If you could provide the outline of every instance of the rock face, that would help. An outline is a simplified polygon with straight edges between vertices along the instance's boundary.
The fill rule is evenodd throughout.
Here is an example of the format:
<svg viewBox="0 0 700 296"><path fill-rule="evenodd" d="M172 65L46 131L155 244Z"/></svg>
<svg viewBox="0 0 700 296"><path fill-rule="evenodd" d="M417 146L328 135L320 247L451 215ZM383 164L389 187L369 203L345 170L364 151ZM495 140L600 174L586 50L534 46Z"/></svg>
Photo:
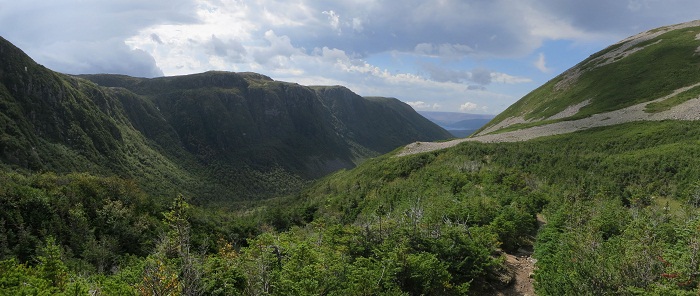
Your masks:
<svg viewBox="0 0 700 296"><path fill-rule="evenodd" d="M208 72L190 75L149 79L107 74L72 76L56 73L37 64L12 44L0 37L0 166L32 170L73 171L77 170L121 175L158 183L164 177L171 188L185 187L220 193L231 191L231 195L251 197L283 187L295 187L288 181L316 178L338 169L354 167L362 159L384 153L414 141L429 141L450 138L449 133L419 115L407 105L395 99L361 97L342 87L311 87L276 81L257 73Z"/></svg>

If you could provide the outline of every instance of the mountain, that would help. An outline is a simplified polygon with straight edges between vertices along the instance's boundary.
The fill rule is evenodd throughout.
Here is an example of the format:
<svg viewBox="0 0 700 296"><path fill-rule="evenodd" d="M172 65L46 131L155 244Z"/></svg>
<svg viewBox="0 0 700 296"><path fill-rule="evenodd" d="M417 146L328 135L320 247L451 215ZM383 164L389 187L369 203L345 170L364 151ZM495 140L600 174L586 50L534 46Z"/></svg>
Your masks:
<svg viewBox="0 0 700 296"><path fill-rule="evenodd" d="M523 98L473 137L445 142L418 142L362 162L353 169L335 171L292 194L253 203L246 207L201 207L189 204L185 197L163 198L167 191L144 191L131 179L84 174L16 173L11 169L73 166L110 172L140 164L141 174L154 173L151 179L170 184L193 179L184 185L221 184L213 173L201 179L201 169L224 174L226 159L236 158L217 144L228 143L211 131L207 118L219 119L214 125L228 131L227 118L233 112L226 98L264 92L255 101L276 102L272 94L289 93L299 99L285 109L304 103L301 93L309 93L323 103L331 115L317 114L311 103L305 111L322 117L313 119L330 125L347 144L380 139L365 130L375 126L352 118L380 111L391 120L380 131L395 133L393 121L406 106L385 98L359 98L342 87L305 87L280 83L252 73L211 73L151 80L112 75L87 77L111 88L44 70L18 55L6 55L22 62L13 68L0 68L2 104L2 148L4 165L0 178L0 294L86 294L91 290L108 295L132 295L154 291L176 294L247 295L698 295L700 288L700 101L697 86L700 21L660 28L627 39L596 54ZM308 123L309 129L289 129L303 138L327 127ZM188 102L187 90L208 93L202 105ZM63 117L78 121L65 133L54 127L67 125ZM107 167L100 166L109 151L116 161ZM332 143L339 137L318 135L315 139ZM288 117L281 107L264 114ZM417 129L426 121L418 119L407 125ZM172 171L155 169L172 164ZM40 73L44 75L22 75L22 71ZM44 100L54 105L41 110ZM11 50L0 46L2 57ZM370 148L356 144L354 151ZM171 90L167 96L159 97L164 89ZM27 105L39 111L26 112Z"/></svg>
<svg viewBox="0 0 700 296"><path fill-rule="evenodd" d="M697 103L693 100L700 95L700 20L652 30L627 38L591 56L530 93L500 114L479 131L479 135L526 129L539 135L564 133L587 128L617 124L630 121L674 119L697 119Z"/></svg>
<svg viewBox="0 0 700 296"><path fill-rule="evenodd" d="M8 41L0 38L0 122L2 126L0 137L0 160L5 168L38 171L68 172L81 171L138 179L152 192L185 191L206 199L239 199L267 197L296 190L308 180L320 177L335 170L353 167L364 159L388 152L402 145L419 140L438 140L450 137L449 133L423 118L408 106L395 99L363 98L342 87L309 87L274 80L256 73L209 72L198 74L150 79L108 74L71 76L54 72L36 63Z"/></svg>
<svg viewBox="0 0 700 296"><path fill-rule="evenodd" d="M148 79L111 75L85 75L79 76L106 87L122 87L151 101L184 141L186 150L206 160L215 160L241 162L263 168L281 166L305 177L316 178L341 168L349 168L364 158L385 153L416 139L446 139L449 134L420 116L407 105L396 99L376 98L364 98L343 87L307 87L296 84L275 81L263 75L252 73L207 72L193 75Z"/></svg>
<svg viewBox="0 0 700 296"><path fill-rule="evenodd" d="M462 138L470 135L492 120L496 115L479 114L475 114L452 112L420 111L418 111L418 113L435 123L447 130L456 137Z"/></svg>

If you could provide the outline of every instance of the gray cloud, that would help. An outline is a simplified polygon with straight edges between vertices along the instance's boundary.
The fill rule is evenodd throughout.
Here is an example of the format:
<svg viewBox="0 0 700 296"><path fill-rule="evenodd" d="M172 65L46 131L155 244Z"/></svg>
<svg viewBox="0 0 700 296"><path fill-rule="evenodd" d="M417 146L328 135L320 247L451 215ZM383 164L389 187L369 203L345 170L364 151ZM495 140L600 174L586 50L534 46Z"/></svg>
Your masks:
<svg viewBox="0 0 700 296"><path fill-rule="evenodd" d="M539 44L528 36L525 16L509 1L500 0L494 1L445 1L439 2L416 0L408 0L400 2L379 1L366 5L358 5L353 1L337 1L323 4L323 9L318 9L318 15L325 11L333 11L338 20L332 24L308 26L301 30L297 28L274 28L279 35L287 35L298 44L311 48L321 46L335 47L357 54L369 54L391 50L408 52L414 50L418 44L432 45L435 55L462 56L482 54L487 55L521 55ZM353 30L357 23L362 23L362 30ZM319 18L328 16L320 14Z"/></svg>
<svg viewBox="0 0 700 296"><path fill-rule="evenodd" d="M491 83L492 81L492 72L484 68L477 68L471 71L471 78L470 80L480 85L487 85Z"/></svg>
<svg viewBox="0 0 700 296"><path fill-rule="evenodd" d="M463 83L469 81L471 77L471 73L466 71L456 70L449 69L432 64L425 64L421 66L427 73L430 78L431 79L438 82L444 82Z"/></svg>
<svg viewBox="0 0 700 296"><path fill-rule="evenodd" d="M157 66L153 57L147 53L141 50L133 50L126 45L121 40L115 39L92 42L55 42L45 48L41 55L35 58L48 61L45 66L63 73L76 74L116 73L140 77L152 77L163 76L163 72ZM56 52L69 53L59 57L53 56L44 56L45 52Z"/></svg>
<svg viewBox="0 0 700 296"><path fill-rule="evenodd" d="M5 36L15 39L39 40L45 43L59 42L69 40L84 40L91 41L108 38L125 38L135 34L138 30L146 26L159 23L197 23L195 2L191 0L114 1L110 0L93 0L89 1L67 0L44 1L40 0L24 0L22 1L2 1L3 10L0 10L0 32Z"/></svg>
<svg viewBox="0 0 700 296"><path fill-rule="evenodd" d="M692 0L629 0L625 1L593 0L586 1L570 0L541 0L532 2L534 7L550 15L555 15L580 29L593 32L614 32L624 37L642 31L666 25L694 20L698 18L697 12L700 11L700 1Z"/></svg>
<svg viewBox="0 0 700 296"><path fill-rule="evenodd" d="M357 1L343 0L322 3L307 0L302 1L307 22L297 26L279 25L266 27L274 30L279 35L289 36L295 46L307 48L323 47L338 48L350 53L365 56L380 52L392 51L409 52L416 50L447 58L472 57L521 57L538 48L547 36L538 35L536 31L549 30L571 30L580 34L603 34L615 41L644 30L664 25L695 19L700 8L700 0L621 0L617 1L599 0L584 1L576 0L526 0L520 1L500 0L486 1L480 0L438 1L408 0L399 2L383 1L365 1L359 5ZM268 0L250 8L262 14L260 10L276 5L278 1ZM544 27L532 27L537 23ZM558 24L567 28L557 28ZM361 30L356 29L359 22Z"/></svg>
<svg viewBox="0 0 700 296"><path fill-rule="evenodd" d="M124 42L125 39L137 33L140 29L153 24L164 23L194 23L198 21L195 14L196 10L192 0L117 1L103 0L83 1L73 0L53 1L31 0L3 1L0 11L0 34L21 48L40 63L54 70L71 74L90 73L116 73L140 76L158 76L163 74L157 66L154 59L147 52L131 50ZM153 36L155 41L159 40L158 36Z"/></svg>
<svg viewBox="0 0 700 296"><path fill-rule="evenodd" d="M438 82L468 83L474 83L478 85L470 85L468 89L482 89L487 85L491 84L492 80L492 71L485 68L476 68L470 71L458 70L454 70L442 67L432 64L423 64L423 68L431 79Z"/></svg>
<svg viewBox="0 0 700 296"><path fill-rule="evenodd" d="M247 52L241 43L235 40L229 40L225 41L216 37L216 36L212 34L210 44L211 50L211 54L221 57L225 57L234 62L238 62L242 61Z"/></svg>
<svg viewBox="0 0 700 296"><path fill-rule="evenodd" d="M157 34L153 33L150 36L152 41L153 41L159 44L163 44L163 41L161 39Z"/></svg>

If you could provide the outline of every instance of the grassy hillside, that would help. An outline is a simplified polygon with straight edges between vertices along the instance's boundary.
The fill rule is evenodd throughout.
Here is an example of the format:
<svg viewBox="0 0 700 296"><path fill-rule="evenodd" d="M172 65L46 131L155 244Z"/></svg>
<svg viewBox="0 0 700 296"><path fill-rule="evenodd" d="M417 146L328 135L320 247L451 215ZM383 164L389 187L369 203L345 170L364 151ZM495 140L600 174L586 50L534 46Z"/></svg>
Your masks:
<svg viewBox="0 0 700 296"><path fill-rule="evenodd" d="M652 30L624 40L597 53L533 91L511 106L493 120L486 126L492 126L509 118L520 118L531 123L519 126L541 125L559 120L573 120L604 112L615 110L664 97L681 88L695 85L700 82L700 55L696 52L700 45L700 23L694 22ZM697 87L690 96L688 92L665 100L666 108L679 104L688 99L697 97ZM577 104L584 104L578 112L557 119L547 120ZM648 111L653 112L653 107Z"/></svg>

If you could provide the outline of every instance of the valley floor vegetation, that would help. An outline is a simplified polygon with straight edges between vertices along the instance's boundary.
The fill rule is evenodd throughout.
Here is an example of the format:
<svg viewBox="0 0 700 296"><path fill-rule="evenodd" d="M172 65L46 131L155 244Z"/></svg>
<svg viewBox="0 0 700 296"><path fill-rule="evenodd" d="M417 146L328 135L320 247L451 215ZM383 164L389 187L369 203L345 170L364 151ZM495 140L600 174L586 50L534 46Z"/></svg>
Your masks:
<svg viewBox="0 0 700 296"><path fill-rule="evenodd" d="M453 148L402 157L390 154L368 160L353 170L338 171L296 194L245 207L215 207L191 202L188 196L155 196L144 192L136 181L88 174L0 173L0 294L6 295L460 295L493 293L509 283L504 254L534 245L537 262L534 277L537 295L697 295L700 278L700 122L665 121L649 123L634 123L515 143L488 144L467 142ZM539 228L536 215L540 214L548 222Z"/></svg>

